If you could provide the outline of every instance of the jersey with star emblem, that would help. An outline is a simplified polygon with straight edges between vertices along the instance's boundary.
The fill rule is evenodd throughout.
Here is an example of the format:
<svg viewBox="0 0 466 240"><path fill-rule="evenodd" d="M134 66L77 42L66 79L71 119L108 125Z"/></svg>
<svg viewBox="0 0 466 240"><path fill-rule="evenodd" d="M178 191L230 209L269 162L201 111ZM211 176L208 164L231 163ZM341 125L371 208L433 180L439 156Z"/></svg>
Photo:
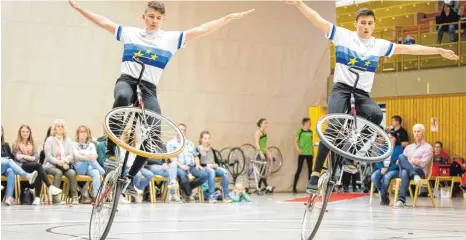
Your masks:
<svg viewBox="0 0 466 240"><path fill-rule="evenodd" d="M330 32L326 34L326 37L333 42L335 46L336 62L334 76L334 82L336 83L340 82L352 86L354 85L355 77L349 70L349 67L354 66L365 68L367 72L360 72L360 76L357 88L369 93L371 92L375 74L379 59L382 56L390 57L393 53L396 45L386 40L373 38L361 39L356 33L344 28L332 25Z"/></svg>
<svg viewBox="0 0 466 240"><path fill-rule="evenodd" d="M124 48L121 66L121 74L126 74L138 79L140 72L140 65L132 61L133 56L144 57L140 59L145 63L146 67L142 79L157 85L164 69L175 52L183 45L184 39L183 32L177 31L165 31L161 30L154 32L150 32L144 29L129 27L118 26L115 31L115 36L117 40L123 42Z"/></svg>

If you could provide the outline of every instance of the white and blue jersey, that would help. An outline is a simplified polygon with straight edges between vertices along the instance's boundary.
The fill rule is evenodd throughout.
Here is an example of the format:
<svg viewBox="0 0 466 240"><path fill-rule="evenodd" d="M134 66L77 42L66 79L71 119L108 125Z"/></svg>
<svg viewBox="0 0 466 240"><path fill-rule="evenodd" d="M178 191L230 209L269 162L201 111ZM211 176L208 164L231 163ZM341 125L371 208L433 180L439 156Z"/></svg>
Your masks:
<svg viewBox="0 0 466 240"><path fill-rule="evenodd" d="M141 59L144 64L145 62L145 71L141 79L157 85L164 69L175 52L183 46L184 42L184 36L183 32L177 31L165 31L161 30L153 32L138 28L118 26L115 30L115 36L117 40L123 42L124 46L124 49L121 66L121 74L125 74L137 78L139 77L141 66L132 60L132 56L139 56L149 59Z"/></svg>
<svg viewBox="0 0 466 240"><path fill-rule="evenodd" d="M359 72L360 77L357 88L369 93L371 92L375 74L379 59L382 56L390 57L394 53L395 45L389 41L372 37L368 39L361 39L356 33L340 27L332 25L330 32L326 34L326 37L333 42L335 46L336 62L334 76L334 82L336 83L340 82L353 87L356 77L354 74L349 71L349 67L354 66L365 68L367 72Z"/></svg>

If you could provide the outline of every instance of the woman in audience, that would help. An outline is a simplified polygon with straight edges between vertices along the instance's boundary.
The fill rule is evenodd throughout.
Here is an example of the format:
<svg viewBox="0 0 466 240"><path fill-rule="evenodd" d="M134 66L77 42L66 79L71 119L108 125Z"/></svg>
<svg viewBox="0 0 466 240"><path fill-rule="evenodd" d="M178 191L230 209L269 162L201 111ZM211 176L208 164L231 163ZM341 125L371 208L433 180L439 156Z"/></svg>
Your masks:
<svg viewBox="0 0 466 240"><path fill-rule="evenodd" d="M82 175L87 175L92 177L93 191L93 196L91 201L85 187L82 193L83 195L83 203L90 203L94 200L97 195L100 185L101 181L101 177L105 172L104 170L96 160L98 156L96 150L95 144L91 142L91 130L86 126L82 125L77 128L76 135L76 142L73 142L73 150L75 162L74 166L77 174Z"/></svg>
<svg viewBox="0 0 466 240"><path fill-rule="evenodd" d="M59 189L62 179L63 174L68 178L70 189L70 196L72 199L72 204L79 204L77 190L77 186L76 171L72 167L74 159L73 154L73 147L72 140L67 135L65 129L65 124L64 120L58 119L53 122L51 136L47 138L44 146L45 160L43 166L47 174L53 175L54 178L53 185ZM59 195L53 198L53 203L60 203Z"/></svg>
<svg viewBox="0 0 466 240"><path fill-rule="evenodd" d="M273 192L274 187L269 186L267 182L267 176L271 173L272 167L272 156L270 152L267 148L267 141L268 139L266 131L268 127L268 122L266 119L262 118L258 121L257 126L260 128L256 131L255 136L255 144L261 160L266 160L267 162L267 169L265 175L265 177L261 178L258 183L258 188L261 189L262 183L264 183L266 192Z"/></svg>
<svg viewBox="0 0 466 240"><path fill-rule="evenodd" d="M228 170L225 169L218 166L218 160L213 148L211 147L210 138L210 133L207 131L202 131L200 135L198 148L200 163L208 173L208 189L204 198L207 199L212 203L216 202L212 195L215 190L215 177L221 177L222 179L221 185L223 189L225 198L224 199L225 202L231 203L229 191Z"/></svg>
<svg viewBox="0 0 466 240"><path fill-rule="evenodd" d="M42 182L44 182L48 188L49 194L54 196L60 194L62 190L52 185L51 184L45 171L41 164L39 162L39 155L33 139L31 129L28 125L22 124L18 131L17 138L13 145L13 153L16 160L24 171L32 173L37 172L39 173L39 177L35 180L34 184L35 194L35 198L32 204L35 205L40 205L40 195L42 187Z"/></svg>
<svg viewBox="0 0 466 240"><path fill-rule="evenodd" d="M437 24L441 24L454 23L459 21L459 17L457 13L450 8L452 7L448 4L444 4L441 12L440 16L437 16L436 21ZM449 32L450 34L450 42L456 42L457 40L457 34L455 33L457 26L457 24L452 24L448 25L443 25L438 27L438 38L437 42L439 45L442 41L444 31L445 32Z"/></svg>
<svg viewBox="0 0 466 240"><path fill-rule="evenodd" d="M16 164L14 160L14 156L11 151L9 144L4 141L3 126L1 128L1 174L7 176L7 186L5 200L5 204L9 206L15 203L13 196L14 189L15 183L15 178L16 174L17 174L26 178L30 184L34 183L38 175L37 171L33 171L32 173L28 173L24 171L21 167Z"/></svg>
<svg viewBox="0 0 466 240"><path fill-rule="evenodd" d="M390 203L388 192L388 190L390 183L393 178L399 177L399 169L397 164L398 156L403 153L403 147L400 145L395 145L396 139L396 135L394 131L390 131L389 134L390 139L393 145L394 149L392 153L391 158L383 162L377 162L376 164L377 170L372 174L371 179L374 185L377 189L381 197L381 205L384 206L384 205L388 206Z"/></svg>

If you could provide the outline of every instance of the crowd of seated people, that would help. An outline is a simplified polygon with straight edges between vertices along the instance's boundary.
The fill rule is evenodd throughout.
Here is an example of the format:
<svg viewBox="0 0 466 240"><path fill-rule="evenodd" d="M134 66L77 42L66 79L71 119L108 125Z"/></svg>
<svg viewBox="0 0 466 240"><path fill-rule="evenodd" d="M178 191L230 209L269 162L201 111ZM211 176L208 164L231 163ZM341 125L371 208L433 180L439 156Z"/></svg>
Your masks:
<svg viewBox="0 0 466 240"><path fill-rule="evenodd" d="M64 120L57 118L47 132L42 151L35 144L31 128L27 125L20 125L17 138L13 143L12 148L4 139L2 126L2 175L7 176L5 194L5 204L10 205L15 203L14 195L16 176L21 176L25 178L24 183L28 183L33 191L33 205L41 205L42 184L46 185L53 204L78 203L91 204L96 197L109 162L105 160L107 136L103 136L97 139L93 139L90 127L82 125L77 128L74 136L70 135ZM229 185L229 171L219 166L219 161L211 145L209 131L204 131L200 134L198 147L191 141L186 139L183 152L175 158L159 160L155 159L148 159L145 166L135 175L135 187L140 191L140 195L134 198L135 203L143 202L143 193L150 184L152 178L156 175L167 178L168 202L188 202L195 201L193 190L204 185L204 199L210 203L214 203L220 200L227 203L231 203L233 198L237 203L242 200L250 201L242 186L236 186L230 194ZM221 178L221 187L223 191L223 196L216 195L215 181L216 177ZM180 139L175 138L167 143L167 149L174 148L181 143ZM126 175L136 155L131 153L125 170ZM186 124L178 124L181 131L187 138L187 129ZM78 183L79 176L89 176L93 181L88 180ZM62 183L64 179L68 182L67 192L62 192ZM120 202L125 203L131 202L124 196L120 196ZM125 156L125 150L121 148L119 153ZM181 197L176 193L181 192Z"/></svg>

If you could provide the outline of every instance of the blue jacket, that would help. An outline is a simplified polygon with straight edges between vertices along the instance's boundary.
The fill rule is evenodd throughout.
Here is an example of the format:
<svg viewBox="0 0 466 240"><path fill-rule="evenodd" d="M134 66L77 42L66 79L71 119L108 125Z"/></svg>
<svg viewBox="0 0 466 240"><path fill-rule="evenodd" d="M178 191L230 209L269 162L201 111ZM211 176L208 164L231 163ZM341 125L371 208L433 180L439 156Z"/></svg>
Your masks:
<svg viewBox="0 0 466 240"><path fill-rule="evenodd" d="M397 169L396 161L398 160L399 155L403 153L403 149L401 145L396 145L398 146L394 146L394 149L391 156L390 160L390 164L388 170L393 170ZM377 169L381 169L384 167L384 163L382 162L377 162L376 165Z"/></svg>

